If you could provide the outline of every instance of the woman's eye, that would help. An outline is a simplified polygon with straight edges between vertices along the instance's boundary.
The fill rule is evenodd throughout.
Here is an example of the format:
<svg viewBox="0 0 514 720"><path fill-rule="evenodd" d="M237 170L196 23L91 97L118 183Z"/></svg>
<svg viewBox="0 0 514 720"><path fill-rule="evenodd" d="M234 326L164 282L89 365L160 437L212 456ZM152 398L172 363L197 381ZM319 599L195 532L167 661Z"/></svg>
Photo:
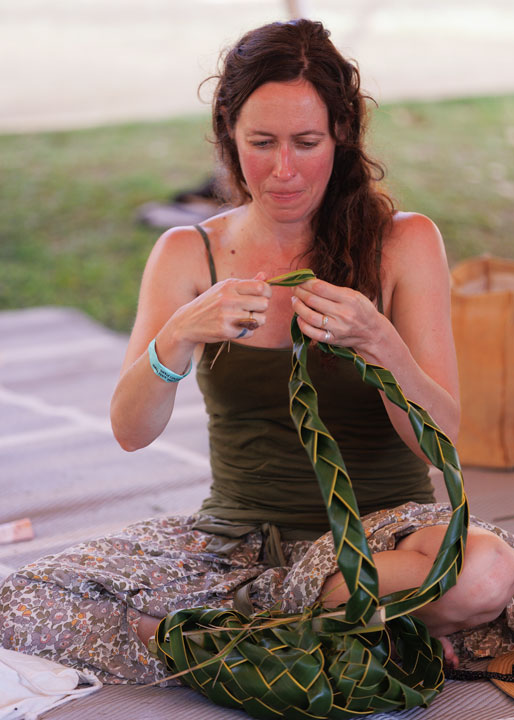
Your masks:
<svg viewBox="0 0 514 720"><path fill-rule="evenodd" d="M317 147L319 144L319 140L297 140L296 143L296 147L303 149L309 149ZM265 140L254 140L250 141L251 146L257 148L268 148L272 146L273 142L270 138Z"/></svg>

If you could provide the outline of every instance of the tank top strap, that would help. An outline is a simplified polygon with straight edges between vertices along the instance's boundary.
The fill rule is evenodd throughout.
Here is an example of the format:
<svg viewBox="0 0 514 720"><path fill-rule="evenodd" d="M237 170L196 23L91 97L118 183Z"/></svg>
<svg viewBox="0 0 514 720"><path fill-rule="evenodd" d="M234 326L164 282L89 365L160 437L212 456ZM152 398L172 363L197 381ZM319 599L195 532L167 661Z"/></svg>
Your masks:
<svg viewBox="0 0 514 720"><path fill-rule="evenodd" d="M213 285L217 282L217 278L215 265L211 250L209 238L206 232L202 227L198 225L194 225L195 229L199 232L204 242L207 253L211 280L211 284Z"/></svg>

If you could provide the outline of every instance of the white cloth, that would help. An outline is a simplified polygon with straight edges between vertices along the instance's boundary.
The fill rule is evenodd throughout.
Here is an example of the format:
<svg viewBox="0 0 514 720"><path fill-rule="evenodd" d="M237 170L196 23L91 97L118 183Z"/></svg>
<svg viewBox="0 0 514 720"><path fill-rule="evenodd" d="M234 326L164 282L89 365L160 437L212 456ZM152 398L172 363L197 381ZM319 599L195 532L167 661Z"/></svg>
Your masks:
<svg viewBox="0 0 514 720"><path fill-rule="evenodd" d="M76 698L83 697L101 688L103 684L92 674L74 669L43 658L0 648L0 720L36 720L41 713ZM89 687L77 689L80 683L87 683Z"/></svg>

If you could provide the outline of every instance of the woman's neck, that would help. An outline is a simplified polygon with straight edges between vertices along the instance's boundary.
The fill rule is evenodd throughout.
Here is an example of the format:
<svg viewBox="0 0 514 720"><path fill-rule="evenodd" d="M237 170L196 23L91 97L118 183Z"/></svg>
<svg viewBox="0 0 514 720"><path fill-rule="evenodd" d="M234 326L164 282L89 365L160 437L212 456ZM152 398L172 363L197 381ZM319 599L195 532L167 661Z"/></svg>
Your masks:
<svg viewBox="0 0 514 720"><path fill-rule="evenodd" d="M243 221L245 235L253 240L256 245L262 244L279 253L282 252L293 255L305 253L311 242L311 226L309 221L303 220L295 222L280 222L261 212L258 206L251 203L246 208L246 212Z"/></svg>

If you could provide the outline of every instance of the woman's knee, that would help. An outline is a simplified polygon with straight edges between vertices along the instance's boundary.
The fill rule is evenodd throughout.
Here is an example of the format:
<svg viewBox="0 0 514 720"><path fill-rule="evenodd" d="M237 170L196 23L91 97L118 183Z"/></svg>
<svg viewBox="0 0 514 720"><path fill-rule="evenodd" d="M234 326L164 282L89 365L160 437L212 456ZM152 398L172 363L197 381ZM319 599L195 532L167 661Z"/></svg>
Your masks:
<svg viewBox="0 0 514 720"><path fill-rule="evenodd" d="M465 555L464 567L461 575L465 597L471 614L484 617L484 621L492 620L500 614L514 595L514 549L494 533L482 529L470 528Z"/></svg>
<svg viewBox="0 0 514 720"><path fill-rule="evenodd" d="M455 586L437 600L427 605L415 613L441 634L475 626L495 619L507 605L514 593L514 549L492 532L472 525L469 530L462 571ZM421 585L437 555L447 527L442 525L422 529L402 539L395 550L382 552L374 556L379 572L381 595L417 585ZM335 573L326 579L319 599L329 608L347 600L349 593L340 573Z"/></svg>
<svg viewBox="0 0 514 720"><path fill-rule="evenodd" d="M433 615L441 620L455 625L455 629L474 626L495 619L503 610L514 594L514 550L498 536L492 532L472 525L469 529L462 571L456 585L437 601L425 607L421 614ZM425 528L405 538L398 544L398 548L415 550L435 559L447 526L434 526L429 528Z"/></svg>

